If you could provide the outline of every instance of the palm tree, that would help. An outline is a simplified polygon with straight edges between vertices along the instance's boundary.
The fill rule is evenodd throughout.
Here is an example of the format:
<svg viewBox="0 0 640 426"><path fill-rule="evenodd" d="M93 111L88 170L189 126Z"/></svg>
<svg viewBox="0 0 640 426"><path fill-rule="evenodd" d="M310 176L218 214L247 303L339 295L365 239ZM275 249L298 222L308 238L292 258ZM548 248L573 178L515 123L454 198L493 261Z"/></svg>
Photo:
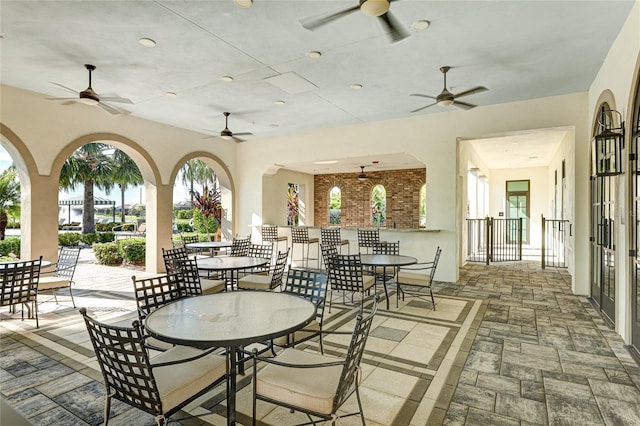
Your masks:
<svg viewBox="0 0 640 426"><path fill-rule="evenodd" d="M13 165L0 173L0 240L4 240L9 214L15 215L19 214L20 204L20 184L17 178L17 172L14 165Z"/></svg>
<svg viewBox="0 0 640 426"><path fill-rule="evenodd" d="M83 184L83 202L82 233L95 233L94 209L94 186L99 188L105 190L111 185L112 171L112 163L110 158L105 152L111 146L101 143L89 143L79 148L67 159L63 165L59 182L60 189L69 190L75 190L78 185Z"/></svg>
<svg viewBox="0 0 640 426"><path fill-rule="evenodd" d="M121 222L125 223L125 211L124 206L126 189L131 185L136 186L143 184L144 182L143 178L135 162L125 153L119 149L115 149L112 158L113 163L112 174L113 172L112 181L119 186L121 193Z"/></svg>
<svg viewBox="0 0 640 426"><path fill-rule="evenodd" d="M191 197L191 202L193 205L194 199L194 184L197 183L204 185L211 183L215 183L216 179L215 173L204 161L196 159L189 159L181 169L181 179L184 186L189 186Z"/></svg>

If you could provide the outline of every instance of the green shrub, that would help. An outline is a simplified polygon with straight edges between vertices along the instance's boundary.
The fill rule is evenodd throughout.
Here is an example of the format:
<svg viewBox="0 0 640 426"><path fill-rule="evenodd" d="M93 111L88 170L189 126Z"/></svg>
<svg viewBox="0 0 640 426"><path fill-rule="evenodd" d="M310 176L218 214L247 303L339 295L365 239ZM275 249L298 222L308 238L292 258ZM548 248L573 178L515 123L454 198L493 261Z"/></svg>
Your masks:
<svg viewBox="0 0 640 426"><path fill-rule="evenodd" d="M207 230L205 226L205 220L207 220L200 210L193 210L193 227L195 231L206 234ZM215 234L217 230L217 223L214 218L209 218L208 220L209 226L208 224L210 234Z"/></svg>
<svg viewBox="0 0 640 426"><path fill-rule="evenodd" d="M112 231L109 231L105 232L100 232L96 234L97 236L97 242L102 243L111 242L115 241L115 233Z"/></svg>
<svg viewBox="0 0 640 426"><path fill-rule="evenodd" d="M17 256L21 255L20 254L20 239L16 237L9 237L4 240L0 240L0 256L8 256L10 252Z"/></svg>
<svg viewBox="0 0 640 426"><path fill-rule="evenodd" d="M19 229L20 227L20 222L11 222L11 221L7 223L7 229Z"/></svg>
<svg viewBox="0 0 640 426"><path fill-rule="evenodd" d="M193 211L191 210L178 210L176 214L176 218L179 219L191 219L193 216Z"/></svg>
<svg viewBox="0 0 640 426"><path fill-rule="evenodd" d="M178 232L193 232L193 227L187 223L178 223L176 224Z"/></svg>
<svg viewBox="0 0 640 426"><path fill-rule="evenodd" d="M79 244L81 237L81 233L71 232L67 232L63 233L58 233L58 244L61 246L76 246Z"/></svg>
<svg viewBox="0 0 640 426"><path fill-rule="evenodd" d="M91 245L98 241L98 237L97 239L97 234L93 233L89 233L85 234L81 234L80 237L80 241L83 243L87 245Z"/></svg>
<svg viewBox="0 0 640 426"><path fill-rule="evenodd" d="M105 243L94 243L93 246L94 254L99 264L106 265L118 265L122 263L122 258L120 255L118 245L116 242L109 242Z"/></svg>
<svg viewBox="0 0 640 426"><path fill-rule="evenodd" d="M125 238L117 241L119 253L123 259L127 262L135 264L144 264L145 260L146 250L146 238Z"/></svg>

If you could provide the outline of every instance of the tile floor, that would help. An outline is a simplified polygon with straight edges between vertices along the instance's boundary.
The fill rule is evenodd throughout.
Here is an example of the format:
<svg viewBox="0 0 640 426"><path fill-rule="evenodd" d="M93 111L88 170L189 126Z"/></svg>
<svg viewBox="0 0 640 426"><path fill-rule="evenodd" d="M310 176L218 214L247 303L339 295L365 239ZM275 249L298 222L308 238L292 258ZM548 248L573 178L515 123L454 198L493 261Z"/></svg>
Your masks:
<svg viewBox="0 0 640 426"><path fill-rule="evenodd" d="M361 394L368 425L420 425L457 424L474 425L585 424L640 425L640 369L613 330L609 329L585 298L571 295L568 276L565 271L541 270L532 262L496 266L470 265L463 268L458 284L437 283L436 312L425 301L408 299L395 308L395 293L391 291L391 310L385 310L383 300L370 334L362 371ZM10 319L5 308L0 315L0 391L3 399L35 425L66 425L101 424L103 420L104 387L82 320L67 297L60 298L60 306L51 301L40 304L40 329L36 329L33 321ZM96 266L89 250L83 252L77 271L76 303L104 321L130 322L136 316L130 276L147 277L146 272ZM172 417L172 424L226 425L223 389L217 388ZM305 420L299 415L266 403L258 403L258 425L286 425ZM111 425L154 425L152 417L122 404L112 404ZM338 303L342 297L336 299L331 313L325 317L325 328L348 329L353 319L353 308ZM238 420L240 424L251 424L251 394L248 377L239 377ZM325 339L326 353L341 354L347 342L344 336ZM360 424L357 416L341 420L343 425ZM357 404L350 399L343 408L347 412ZM315 341L303 347L317 350Z"/></svg>

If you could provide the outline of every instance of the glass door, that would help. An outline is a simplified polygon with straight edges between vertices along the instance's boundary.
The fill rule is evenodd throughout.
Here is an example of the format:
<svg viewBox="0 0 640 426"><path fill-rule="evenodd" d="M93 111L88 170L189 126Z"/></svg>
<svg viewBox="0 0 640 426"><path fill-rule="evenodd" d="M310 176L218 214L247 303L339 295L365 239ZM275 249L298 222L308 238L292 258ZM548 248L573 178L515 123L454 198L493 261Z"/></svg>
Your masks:
<svg viewBox="0 0 640 426"><path fill-rule="evenodd" d="M640 76L636 85L636 96L635 98L633 132L630 145L630 156L631 160L629 165L630 175L630 191L631 197L630 208L631 208L629 221L631 226L630 253L631 285L631 296L630 300L632 319L632 329L631 344L637 354L640 354L640 228L640 161L638 158L640 151Z"/></svg>
<svg viewBox="0 0 640 426"><path fill-rule="evenodd" d="M522 242L528 245L529 241L529 180L522 181L506 181L506 188L507 210L507 219L522 219ZM518 242L517 227L509 227L508 242L513 243Z"/></svg>

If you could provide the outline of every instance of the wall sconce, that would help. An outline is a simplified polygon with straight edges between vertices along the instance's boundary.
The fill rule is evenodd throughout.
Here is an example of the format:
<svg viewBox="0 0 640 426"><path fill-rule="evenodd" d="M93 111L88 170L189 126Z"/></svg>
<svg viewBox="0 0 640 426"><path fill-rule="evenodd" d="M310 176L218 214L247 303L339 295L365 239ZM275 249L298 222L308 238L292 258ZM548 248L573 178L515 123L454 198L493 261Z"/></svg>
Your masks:
<svg viewBox="0 0 640 426"><path fill-rule="evenodd" d="M594 169L596 176L610 176L622 174L622 166L623 160L622 155L622 151L624 147L624 121L622 121L622 115L617 110L609 110L602 107L601 117L598 121L599 125L605 129L594 137ZM620 127L613 127L613 119L611 116L607 117L607 112L616 112L620 117Z"/></svg>

